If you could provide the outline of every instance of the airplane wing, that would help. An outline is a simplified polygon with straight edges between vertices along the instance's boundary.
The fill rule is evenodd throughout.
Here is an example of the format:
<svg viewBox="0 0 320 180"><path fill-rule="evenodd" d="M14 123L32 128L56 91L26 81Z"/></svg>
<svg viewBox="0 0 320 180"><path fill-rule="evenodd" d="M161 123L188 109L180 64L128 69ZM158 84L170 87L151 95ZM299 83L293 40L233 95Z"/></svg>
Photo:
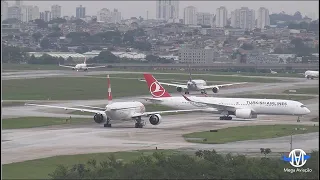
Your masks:
<svg viewBox="0 0 320 180"><path fill-rule="evenodd" d="M233 106L221 105L222 104L209 103L197 101L193 100L189 98L184 95L182 95L186 100L192 103L199 104L199 105L203 104L201 105L206 105L216 109L219 110L235 111L237 109Z"/></svg>
<svg viewBox="0 0 320 180"><path fill-rule="evenodd" d="M180 87L184 89L187 89L188 88L187 85L178 84L174 84L170 83L160 82L158 80L158 83L162 85L166 85L176 87ZM146 80L140 79L138 80L141 81L146 82Z"/></svg>
<svg viewBox="0 0 320 180"><path fill-rule="evenodd" d="M218 88L225 87L235 85L245 84L248 82L240 82L242 83L237 83L225 84L217 85L203 86L200 88L206 89L210 89L216 87L220 87Z"/></svg>
<svg viewBox="0 0 320 180"><path fill-rule="evenodd" d="M98 110L104 111L105 109L106 108L99 107L89 106L83 105L79 105L79 107L84 107Z"/></svg>
<svg viewBox="0 0 320 180"><path fill-rule="evenodd" d="M68 66L59 64L60 67L73 68L75 67L73 66Z"/></svg>
<svg viewBox="0 0 320 180"><path fill-rule="evenodd" d="M89 69L100 68L105 67L107 66L96 66L92 67L86 67Z"/></svg>
<svg viewBox="0 0 320 180"><path fill-rule="evenodd" d="M46 107L51 108L55 108L68 110L72 110L84 112L88 112L102 114L106 112L99 110L88 109L76 108L67 107L57 106L48 105L32 104L27 103L24 105L31 106Z"/></svg>
<svg viewBox="0 0 320 180"><path fill-rule="evenodd" d="M172 113L185 112L189 112L204 111L204 109L193 109L189 110L177 110L161 111L148 112L142 113L136 113L132 115L132 118L142 116L150 116L156 114Z"/></svg>
<svg viewBox="0 0 320 180"><path fill-rule="evenodd" d="M149 98L140 98L146 100L147 101L156 103L157 102L162 102L162 100L161 99Z"/></svg>

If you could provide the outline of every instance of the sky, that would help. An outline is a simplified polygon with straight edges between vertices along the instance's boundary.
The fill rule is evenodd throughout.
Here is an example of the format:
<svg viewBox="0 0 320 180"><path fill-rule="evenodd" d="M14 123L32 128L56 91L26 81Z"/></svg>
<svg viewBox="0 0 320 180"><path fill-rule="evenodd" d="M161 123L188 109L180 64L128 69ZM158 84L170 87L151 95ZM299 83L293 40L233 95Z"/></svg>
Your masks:
<svg viewBox="0 0 320 180"><path fill-rule="evenodd" d="M179 18L183 18L183 9L188 6L192 6L196 7L198 12L207 12L215 14L217 8L221 6L225 6L228 10L228 14L235 9L242 7L248 7L252 9L257 10L261 7L265 7L269 9L269 13L278 13L282 11L286 12L288 14L292 14L297 11L301 12L303 16L306 15L314 19L319 19L319 1L276 1L278 0L270 1L201 1L179 1ZM132 17L140 17L147 18L147 10L149 19L155 18L156 14L156 1L88 1L70 1L61 0L57 1L23 1L23 5L37 5L41 11L50 10L51 5L55 5L56 4L62 6L62 16L75 16L76 8L81 5L86 7L86 15L96 15L99 10L103 8L114 9L118 9L121 13L122 17L125 19ZM14 1L9 1L9 5L14 3Z"/></svg>

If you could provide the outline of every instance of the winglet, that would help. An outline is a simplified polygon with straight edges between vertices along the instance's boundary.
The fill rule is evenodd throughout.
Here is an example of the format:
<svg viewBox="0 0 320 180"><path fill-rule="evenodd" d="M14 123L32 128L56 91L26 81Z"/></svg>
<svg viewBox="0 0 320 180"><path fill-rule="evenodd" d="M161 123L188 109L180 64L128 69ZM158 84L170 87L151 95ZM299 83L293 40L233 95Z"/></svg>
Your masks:
<svg viewBox="0 0 320 180"><path fill-rule="evenodd" d="M108 104L110 104L112 100L112 96L111 87L110 79L109 75L107 75L108 85Z"/></svg>

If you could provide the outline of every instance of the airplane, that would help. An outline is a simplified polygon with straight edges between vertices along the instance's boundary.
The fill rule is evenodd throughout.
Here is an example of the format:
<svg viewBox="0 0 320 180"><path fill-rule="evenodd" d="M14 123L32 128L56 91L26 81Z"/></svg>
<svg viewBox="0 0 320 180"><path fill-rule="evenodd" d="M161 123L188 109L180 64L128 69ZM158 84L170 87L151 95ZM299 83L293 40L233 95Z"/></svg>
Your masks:
<svg viewBox="0 0 320 180"><path fill-rule="evenodd" d="M144 76L149 88L149 90L153 98L142 98L154 104L159 104L174 108L178 107L182 109L192 109L196 107L203 108L203 112L207 112L217 114L222 114L219 120L232 120L232 117L229 115L234 115L238 118L247 119L252 119L257 118L257 115L294 115L298 116L298 122L300 122L299 117L306 114L310 113L310 110L306 106L301 103L296 101L276 99L261 99L239 98L227 98L205 97L199 97L193 96L187 97L183 95L183 97L179 96L173 97L169 94L151 74L145 73Z"/></svg>
<svg viewBox="0 0 320 180"><path fill-rule="evenodd" d="M81 70L86 71L89 69L100 68L105 67L107 66L102 66L88 67L86 63L86 59L85 58L84 63L74 65L76 66L71 66L61 65L59 62L59 66L61 67L72 68L72 70L76 70L77 71Z"/></svg>
<svg viewBox="0 0 320 180"><path fill-rule="evenodd" d="M239 98L227 98L205 97L189 97L182 95L185 99L196 106L202 106L206 105L210 107L215 108L220 111L223 116L220 117L220 120L232 120L232 117L229 115L233 115L237 118L248 119L252 119L257 118L257 115L291 115L298 116L297 122L300 122L300 116L305 115L311 112L305 105L297 101L276 99L261 99Z"/></svg>
<svg viewBox="0 0 320 180"><path fill-rule="evenodd" d="M277 72L270 69L272 75L273 74L277 74Z"/></svg>
<svg viewBox="0 0 320 180"><path fill-rule="evenodd" d="M58 108L68 110L72 110L86 112L90 112L95 114L93 118L94 121L99 124L104 123L104 127L111 127L110 120L135 120L135 128L142 128L145 124L141 117L149 117L150 124L155 125L160 125L162 118L160 114L166 113L170 113L187 112L202 111L202 109L177 110L162 111L146 112L145 106L140 102L136 101L126 102L112 102L112 97L110 79L108 74L108 103L105 108L86 106L92 109L66 107L49 105L31 104L26 103L25 105L31 106L35 106L53 108Z"/></svg>
<svg viewBox="0 0 320 180"><path fill-rule="evenodd" d="M315 71L307 70L304 75L305 75L306 78L309 79L319 78L319 71Z"/></svg>
<svg viewBox="0 0 320 180"><path fill-rule="evenodd" d="M180 84L167 83L163 82L157 82L160 84L177 87L176 88L178 92L183 92L181 91L185 90L185 94L190 94L190 91L201 91L201 94L207 94L206 89L212 89L213 93L218 93L220 88L223 87L235 85L244 84L248 82L236 83L229 84L213 85L207 85L206 81L205 81L201 79L196 79L192 80L191 76L191 72L190 70L189 79L186 85ZM146 81L144 80L139 80L142 81Z"/></svg>

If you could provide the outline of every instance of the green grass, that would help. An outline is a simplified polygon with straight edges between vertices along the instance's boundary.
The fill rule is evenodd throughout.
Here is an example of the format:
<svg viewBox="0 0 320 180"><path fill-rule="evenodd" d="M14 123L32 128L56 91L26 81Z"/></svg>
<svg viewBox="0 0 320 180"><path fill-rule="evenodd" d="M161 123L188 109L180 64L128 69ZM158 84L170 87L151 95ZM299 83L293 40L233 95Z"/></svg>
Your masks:
<svg viewBox="0 0 320 180"><path fill-rule="evenodd" d="M284 82L284 80L277 79L271 78L249 77L235 76L219 75L203 74L202 72L202 75L194 75L193 73L192 78L195 79L203 79L207 81L213 81L234 82L250 82L269 83L273 83ZM170 79L187 81L189 79L189 75L188 73L184 74L161 74L153 73L154 77L158 80L163 79ZM143 75L138 73L124 73L122 74L117 74L113 75L116 77L127 78L132 78L143 79ZM100 77L105 77L108 75L104 74L99 74L101 75L93 75L91 76ZM178 73L182 73L184 72L180 72Z"/></svg>
<svg viewBox="0 0 320 180"><path fill-rule="evenodd" d="M74 124L87 123L93 121L92 119L82 118L72 118L71 121L66 122L66 118L60 118L42 117L23 117L19 118L16 118L2 119L2 129L13 129L28 128L39 127L55 125L65 125Z"/></svg>
<svg viewBox="0 0 320 180"><path fill-rule="evenodd" d="M295 94L318 94L319 96L319 87L310 87L308 88L304 88L296 89L295 88L296 92L289 92L289 90L286 90L282 93Z"/></svg>
<svg viewBox="0 0 320 180"><path fill-rule="evenodd" d="M25 104L25 102L17 101L4 101L6 102L2 102L2 107L8 107L17 106L21 106Z"/></svg>
<svg viewBox="0 0 320 180"><path fill-rule="evenodd" d="M197 132L183 135L184 138L200 138L198 139L185 139L190 142L200 143L215 144L219 144L238 141L251 140L262 139L273 138L291 135L292 134L301 134L313 132L319 132L319 126L312 126L290 125L258 125L256 126L249 126L231 127L223 129L219 129L218 132L211 132L207 131L201 132ZM295 128L307 128L304 130L295 130ZM202 140L206 138L206 141Z"/></svg>
<svg viewBox="0 0 320 180"><path fill-rule="evenodd" d="M107 84L106 79L102 78L78 77L64 77L62 78L54 77L52 78L48 78L30 79L26 80L22 79L8 80L2 82L2 91L4 100L72 100L79 100L96 99L107 98ZM114 98L120 97L140 95L146 95L150 94L147 87L146 83L137 80L135 81L128 79L122 79L112 80L111 76L112 89L112 93ZM175 88L165 88L170 92L176 92Z"/></svg>
<svg viewBox="0 0 320 180"><path fill-rule="evenodd" d="M13 64L3 63L2 66L3 70L53 70L64 69L62 68L57 65L39 65L23 64Z"/></svg>
<svg viewBox="0 0 320 180"><path fill-rule="evenodd" d="M241 94L239 95L232 95L227 97L238 98L249 98L266 99L280 99L291 100L298 101L312 99L316 97L310 96L302 96L296 95L278 94Z"/></svg>
<svg viewBox="0 0 320 180"><path fill-rule="evenodd" d="M54 171L58 165L63 165L70 166L79 163L85 163L92 159L96 159L98 163L104 160L107 160L112 153L116 159L122 159L125 163L137 159L141 155L145 156L150 155L157 150L143 150L139 151L123 152L105 153L84 154L74 155L57 156L53 157L40 159L16 163L2 165L2 170L3 176L2 174L3 179L47 179L49 178L48 174ZM166 155L171 155L176 154L181 152L174 150L159 150L158 148L157 152L162 152Z"/></svg>

